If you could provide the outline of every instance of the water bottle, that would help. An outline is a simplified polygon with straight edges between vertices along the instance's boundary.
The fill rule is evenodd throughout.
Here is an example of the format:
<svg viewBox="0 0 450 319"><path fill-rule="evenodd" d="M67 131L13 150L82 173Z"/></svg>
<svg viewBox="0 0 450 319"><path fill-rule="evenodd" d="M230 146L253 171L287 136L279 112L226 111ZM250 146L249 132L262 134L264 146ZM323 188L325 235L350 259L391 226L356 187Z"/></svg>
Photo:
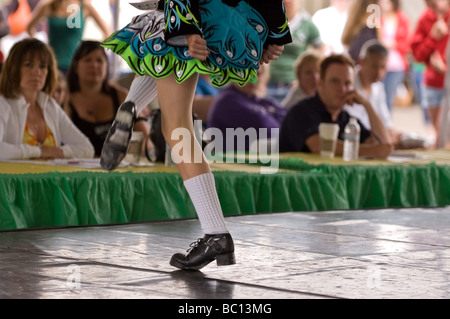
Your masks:
<svg viewBox="0 0 450 319"><path fill-rule="evenodd" d="M360 127L358 123L356 118L351 118L348 124L346 125L344 133L344 140L343 161L352 161L357 160L359 156L360 134Z"/></svg>

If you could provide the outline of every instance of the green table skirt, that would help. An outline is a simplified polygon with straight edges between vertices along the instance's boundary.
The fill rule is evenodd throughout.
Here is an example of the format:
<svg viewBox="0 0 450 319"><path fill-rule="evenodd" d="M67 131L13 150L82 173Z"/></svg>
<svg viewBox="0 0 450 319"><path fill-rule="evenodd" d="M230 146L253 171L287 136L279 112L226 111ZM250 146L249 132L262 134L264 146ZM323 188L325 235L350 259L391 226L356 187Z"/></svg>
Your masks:
<svg viewBox="0 0 450 319"><path fill-rule="evenodd" d="M255 173L227 171L215 171L216 186L225 216L286 212L411 207L434 207L450 205L450 167L432 164L424 165L354 166L310 165L299 159L289 158L280 160L280 168L290 170L271 175L263 175ZM31 228L99 225L195 218L196 214L178 173L138 173L132 172L110 173L82 171L78 172L56 172L37 174L0 174L0 230L10 230Z"/></svg>

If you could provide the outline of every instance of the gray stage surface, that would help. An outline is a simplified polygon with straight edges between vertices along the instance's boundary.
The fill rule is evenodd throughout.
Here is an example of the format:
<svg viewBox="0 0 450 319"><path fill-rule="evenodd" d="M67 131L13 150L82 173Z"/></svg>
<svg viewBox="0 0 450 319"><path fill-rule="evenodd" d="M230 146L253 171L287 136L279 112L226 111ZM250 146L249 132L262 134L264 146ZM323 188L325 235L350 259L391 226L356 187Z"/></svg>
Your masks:
<svg viewBox="0 0 450 319"><path fill-rule="evenodd" d="M200 272L177 271L168 264L172 254L185 251L191 242L202 236L198 220L97 227L0 232L0 298L102 298L197 299L295 299L330 298L450 298L450 208L432 209L421 209L295 213L232 217L226 220L235 240L237 265L219 268L213 262Z"/></svg>

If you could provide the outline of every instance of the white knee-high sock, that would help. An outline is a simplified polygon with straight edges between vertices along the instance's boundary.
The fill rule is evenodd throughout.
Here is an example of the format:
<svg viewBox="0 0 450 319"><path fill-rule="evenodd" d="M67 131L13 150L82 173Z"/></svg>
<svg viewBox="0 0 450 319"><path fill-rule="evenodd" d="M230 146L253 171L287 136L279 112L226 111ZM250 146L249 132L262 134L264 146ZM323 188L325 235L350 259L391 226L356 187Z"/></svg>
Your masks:
<svg viewBox="0 0 450 319"><path fill-rule="evenodd" d="M136 110L138 114L144 110L148 105L157 95L156 84L155 79L149 76L139 76L134 79L132 83L128 94L125 100L125 102L129 101L133 102L136 106Z"/></svg>
<svg viewBox="0 0 450 319"><path fill-rule="evenodd" d="M215 185L214 175L211 173L206 173L187 180L184 183L186 189L193 203L200 221L203 232L208 235L223 234L228 233L223 214L218 197Z"/></svg>

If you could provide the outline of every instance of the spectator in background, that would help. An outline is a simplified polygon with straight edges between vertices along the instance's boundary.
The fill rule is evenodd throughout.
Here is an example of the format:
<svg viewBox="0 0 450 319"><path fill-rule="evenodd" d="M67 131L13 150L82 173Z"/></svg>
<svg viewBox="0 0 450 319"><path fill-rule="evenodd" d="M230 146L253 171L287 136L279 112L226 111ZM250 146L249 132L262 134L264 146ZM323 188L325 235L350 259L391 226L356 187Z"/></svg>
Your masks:
<svg viewBox="0 0 450 319"><path fill-rule="evenodd" d="M307 50L298 58L294 66L294 69L297 79L284 100L282 101L281 105L287 109L289 109L300 101L306 98L311 97L316 94L317 88L317 83L319 79L319 66L321 58L320 52L313 50Z"/></svg>
<svg viewBox="0 0 450 319"><path fill-rule="evenodd" d="M305 152L320 153L319 124L324 123L336 123L340 126L339 139L336 150L337 155L343 155L343 143L345 127L350 120L350 116L344 109L345 105L359 104L364 106L368 114L372 130L368 130L359 120L361 128L360 147L360 155L377 158L387 158L393 150L389 134L379 117L375 112L370 102L355 90L353 86L354 80L354 62L346 55L331 55L323 60L320 66L320 78L318 86L318 92L314 97L303 100L291 108L283 121L280 134L280 152Z"/></svg>
<svg viewBox="0 0 450 319"><path fill-rule="evenodd" d="M348 9L350 0L331 0L329 7L319 10L313 15L312 20L318 29L322 40L325 46L324 50L324 54L327 55L334 53L338 54L346 52L341 40L343 31L348 17Z"/></svg>
<svg viewBox="0 0 450 319"><path fill-rule="evenodd" d="M12 46L17 42L29 37L26 29L28 24L31 19L31 13L40 0L11 0L6 2L6 4L2 6L2 13L5 14L6 20L6 25L2 24L0 30L2 38L1 45L2 50L5 54L7 56ZM39 23L36 27L36 38L44 42L47 42L47 35L45 31L45 26Z"/></svg>
<svg viewBox="0 0 450 319"><path fill-rule="evenodd" d="M349 8L347 21L342 36L342 42L348 53L357 65L359 58L362 46L368 41L374 39L378 39L378 30L375 25L378 21L375 13L369 10L371 5L378 5L378 0L352 0Z"/></svg>
<svg viewBox="0 0 450 319"><path fill-rule="evenodd" d="M419 20L411 40L411 47L414 57L417 62L424 62L426 65L424 76L424 82L422 94L423 106L427 109L430 120L436 133L436 141L439 141L439 136L442 112L442 104L445 92L444 85L445 73L447 69L446 53L449 36L449 28L450 8L448 0L426 0L427 8Z"/></svg>
<svg viewBox="0 0 450 319"><path fill-rule="evenodd" d="M10 28L8 22L8 10L6 6L1 6L0 9L0 39L9 34L10 32Z"/></svg>
<svg viewBox="0 0 450 319"><path fill-rule="evenodd" d="M52 94L52 96L58 104L62 107L64 107L66 103L68 96L68 88L66 79L64 75L61 71L58 70L57 80L57 84L55 89Z"/></svg>
<svg viewBox="0 0 450 319"><path fill-rule="evenodd" d="M323 45L319 31L312 21L308 12L301 9L301 0L284 0L285 7L293 42L285 46L283 53L278 60L271 61L271 68L270 81L268 87L268 96L280 103L286 96L292 84L295 80L295 76L292 67L298 57L311 46L317 49L322 49Z"/></svg>
<svg viewBox="0 0 450 319"><path fill-rule="evenodd" d="M8 18L10 26L10 33L15 36L20 34L26 32L27 24L31 21L32 10L34 10L37 5L41 0L10 0L6 7L9 14ZM43 26L39 24L39 30L42 30Z"/></svg>
<svg viewBox="0 0 450 319"><path fill-rule="evenodd" d="M89 138L95 149L95 155L100 156L102 148L108 132L114 120L118 109L125 99L128 91L116 85L110 84L108 72L109 66L107 57L104 49L98 41L82 41L75 53L72 62L68 71L67 78L69 93L68 102L65 107L67 113L77 127ZM149 129L145 121L138 121L135 126L135 130L144 132L145 141L149 133Z"/></svg>
<svg viewBox="0 0 450 319"><path fill-rule="evenodd" d="M213 128L217 128L221 130L224 138L223 150L220 150L220 145L217 145L217 151L248 151L253 141L246 142L244 148L239 148L235 140L233 144L234 150L226 147L232 143L226 140L226 130L230 128L234 129L241 128L245 131L252 128L256 129L259 134L259 129L264 128L268 128L268 135L263 138L271 139L271 128L280 128L281 122L286 112L278 103L270 99L264 97L269 76L269 65L262 65L258 71L258 84L254 84L250 83L242 87L233 83L221 90L214 101L208 116L208 127ZM260 135L255 137L259 139Z"/></svg>
<svg viewBox="0 0 450 319"><path fill-rule="evenodd" d="M389 52L387 48L382 45L378 40L371 40L364 45L361 52L358 67L356 68L355 83L355 87L356 91L368 100L390 134L391 140L396 149L424 148L424 138L412 133L407 134L400 132L393 127L391 113L387 106L385 89L383 80L387 72L387 67ZM370 119L365 107L361 105L356 104L352 106L346 106L345 109L351 116L359 119L367 129L371 129Z"/></svg>
<svg viewBox="0 0 450 319"><path fill-rule="evenodd" d="M388 129L392 128L392 122L390 112L387 106L384 85L381 81L383 80L387 72L386 69L388 57L388 50L377 40L370 40L363 46L360 54L358 66L355 69L355 79L354 83L355 89L364 97L371 102L374 110L378 115L386 128ZM345 109L350 115L357 118L363 123L366 128L370 129L371 127L368 114L362 105L355 105L351 106L347 105Z"/></svg>
<svg viewBox="0 0 450 319"><path fill-rule="evenodd" d="M15 44L5 62L0 81L0 137L0 159L61 158L91 158L94 154L94 150L87 137L82 134L70 120L62 109L50 95L56 86L56 78L57 74L56 63L52 52L47 45L36 39L25 39Z"/></svg>
<svg viewBox="0 0 450 319"><path fill-rule="evenodd" d="M410 51L410 45L409 40L410 34L410 22L408 17L400 10L400 0L379 0L379 4L381 9L381 21L380 40L383 45L389 50L389 54L387 64L387 73L384 79L388 109L391 111L393 102L397 88L404 80L409 66L406 54Z"/></svg>
<svg viewBox="0 0 450 319"><path fill-rule="evenodd" d="M74 53L82 39L86 19L91 16L103 32L105 37L110 34L108 28L100 15L91 4L90 1L76 0L41 0L33 11L31 20L27 27L28 34L33 37L35 33L35 26L43 19L47 19L48 29L48 36L49 44L53 49L55 53L59 69L65 74L70 65Z"/></svg>

